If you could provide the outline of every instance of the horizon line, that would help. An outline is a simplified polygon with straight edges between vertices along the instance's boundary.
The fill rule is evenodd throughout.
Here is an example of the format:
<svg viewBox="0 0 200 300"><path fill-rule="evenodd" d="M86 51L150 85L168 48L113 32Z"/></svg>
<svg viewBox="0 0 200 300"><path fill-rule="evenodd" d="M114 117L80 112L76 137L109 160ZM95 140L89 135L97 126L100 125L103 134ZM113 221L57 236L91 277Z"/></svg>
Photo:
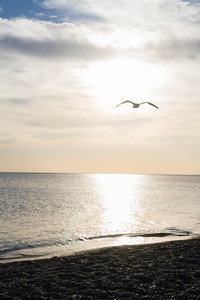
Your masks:
<svg viewBox="0 0 200 300"><path fill-rule="evenodd" d="M100 173L94 172L47 172L31 171L0 171L0 174L3 173L28 174L73 174L98 175L98 174L101 175L148 175L171 176L200 176L200 174L195 174L177 173L125 173L107 172L98 172Z"/></svg>

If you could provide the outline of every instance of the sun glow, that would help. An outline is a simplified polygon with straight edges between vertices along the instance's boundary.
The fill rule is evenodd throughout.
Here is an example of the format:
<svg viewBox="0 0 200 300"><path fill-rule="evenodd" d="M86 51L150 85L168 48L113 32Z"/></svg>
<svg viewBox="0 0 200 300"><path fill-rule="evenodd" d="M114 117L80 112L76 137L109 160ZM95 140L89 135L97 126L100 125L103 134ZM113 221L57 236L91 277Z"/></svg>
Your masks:
<svg viewBox="0 0 200 300"><path fill-rule="evenodd" d="M95 176L102 202L103 211L102 218L102 222L107 230L108 233L116 234L123 233L137 232L137 216L140 210L140 205L138 201L138 196L136 192L133 188L133 184L137 185L141 183L142 177L135 175L129 175L111 174L104 175L99 174Z"/></svg>
<svg viewBox="0 0 200 300"><path fill-rule="evenodd" d="M87 86L91 89L91 93L99 105L100 104L104 109L111 110L117 104L121 101L128 99L135 101L152 101L152 94L155 89L163 85L165 81L165 75L162 69L152 64L140 61L136 61L128 59L117 59L109 61L94 64L82 74L83 77L86 82Z"/></svg>

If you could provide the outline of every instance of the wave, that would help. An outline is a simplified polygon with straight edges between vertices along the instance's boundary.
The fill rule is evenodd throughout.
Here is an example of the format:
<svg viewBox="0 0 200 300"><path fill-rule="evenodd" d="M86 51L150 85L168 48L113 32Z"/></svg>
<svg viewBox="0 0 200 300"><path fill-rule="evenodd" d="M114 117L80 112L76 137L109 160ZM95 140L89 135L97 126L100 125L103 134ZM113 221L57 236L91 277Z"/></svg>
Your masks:
<svg viewBox="0 0 200 300"><path fill-rule="evenodd" d="M148 238L151 238L157 242L162 241L164 238L171 237L172 239L182 237L191 237L197 235L191 232L179 229L174 227L166 228L166 231L160 232L153 232L131 233L122 233L102 235L92 236L80 236L73 239L67 239L64 241L41 241L41 243L31 244L24 244L12 245L12 246L0 249L0 262L12 260L18 260L25 259L38 258L50 255L56 255L60 252L66 250L66 248L70 248L72 245L89 241L102 240L108 240L106 239L112 240L120 238L130 238L128 239L134 238L136 239L141 238L145 239L144 243L148 243Z"/></svg>
<svg viewBox="0 0 200 300"><path fill-rule="evenodd" d="M43 257L44 255L42 250L47 249L51 250L54 248L58 248L63 245L62 244L57 242L51 241L53 242L44 242L33 244L22 244L16 245L16 244L9 247L0 249L0 262L2 261L12 259L10 260L17 259L27 258L36 257ZM10 253L10 257L9 255Z"/></svg>
<svg viewBox="0 0 200 300"><path fill-rule="evenodd" d="M101 239L114 238L127 237L132 238L130 237L137 238L142 237L149 238L147 237L160 238L170 236L175 236L179 237L186 236L191 236L195 235L191 232L190 231L186 231L174 228L168 228L173 232L163 232L137 233L123 233L115 234L101 235L89 237L80 237L75 241L85 241L90 240Z"/></svg>

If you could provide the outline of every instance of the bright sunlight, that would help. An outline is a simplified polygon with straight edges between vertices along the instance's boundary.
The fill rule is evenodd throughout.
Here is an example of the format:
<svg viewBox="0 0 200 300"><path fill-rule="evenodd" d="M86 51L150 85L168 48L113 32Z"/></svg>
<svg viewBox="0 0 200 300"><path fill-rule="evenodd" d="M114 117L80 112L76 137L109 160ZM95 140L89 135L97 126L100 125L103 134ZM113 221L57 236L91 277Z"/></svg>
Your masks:
<svg viewBox="0 0 200 300"><path fill-rule="evenodd" d="M113 110L113 107L121 101L129 99L138 102L145 101L153 101L152 96L153 91L164 84L166 77L164 71L160 68L155 65L149 63L127 59L116 59L110 61L93 64L90 68L85 71L81 75L85 81L86 85L91 89L91 94L103 108L109 111Z"/></svg>

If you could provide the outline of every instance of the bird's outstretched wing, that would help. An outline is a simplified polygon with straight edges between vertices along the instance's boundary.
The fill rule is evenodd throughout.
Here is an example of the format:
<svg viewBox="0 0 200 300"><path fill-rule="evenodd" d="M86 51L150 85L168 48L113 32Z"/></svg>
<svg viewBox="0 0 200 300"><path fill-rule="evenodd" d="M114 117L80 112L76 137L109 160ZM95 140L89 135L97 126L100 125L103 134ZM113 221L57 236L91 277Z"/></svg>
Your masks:
<svg viewBox="0 0 200 300"><path fill-rule="evenodd" d="M152 103L148 102L143 102L139 104L145 104L146 103L153 106L158 109L159 109L157 106Z"/></svg>
<svg viewBox="0 0 200 300"><path fill-rule="evenodd" d="M124 101L116 106L117 107L122 104L126 103L130 103L133 104L135 103L129 100L125 100L127 101Z"/></svg>

